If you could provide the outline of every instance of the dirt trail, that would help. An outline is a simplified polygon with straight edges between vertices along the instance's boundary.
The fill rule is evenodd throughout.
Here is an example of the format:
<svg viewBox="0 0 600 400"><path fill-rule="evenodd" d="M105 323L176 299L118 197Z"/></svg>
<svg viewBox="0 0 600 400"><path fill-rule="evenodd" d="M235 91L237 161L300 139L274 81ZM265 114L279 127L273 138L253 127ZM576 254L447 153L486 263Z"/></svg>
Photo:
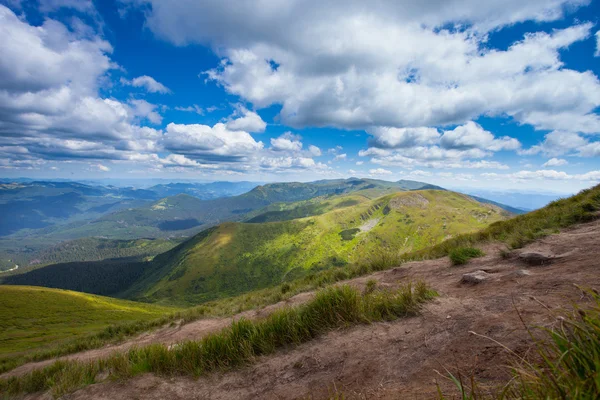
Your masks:
<svg viewBox="0 0 600 400"><path fill-rule="evenodd" d="M108 382L92 385L66 397L81 400L104 399L276 399L327 398L338 390L351 399L425 399L436 398L436 380L443 388L452 389L451 385L434 371L445 373L444 368L458 369L491 384L503 381L507 376L507 352L488 339L469 333L473 331L499 341L518 353L526 353L531 345L516 308L529 325L550 325L557 322L544 307L558 311L575 302L586 302L585 296L574 285L600 288L600 220L546 238L524 248L522 252L538 251L547 254L569 254L547 265L532 267L519 262L516 252L506 259L500 256L501 245L488 245L485 249L487 255L462 267L452 267L447 259L408 263L404 266L353 280L351 284L362 287L368 279L376 279L380 286L396 287L409 279L423 279L440 292L440 297L427 305L420 316L387 323L379 323L333 332L309 343L260 358L252 365L236 371L212 375L195 380L187 377L168 378L146 374L125 382ZM199 321L176 329L177 335L165 329L137 339L122 346L165 340L194 338L228 324L230 319ZM462 274L482 269L491 275L490 280L477 285L460 284ZM311 294L302 294L293 302L300 303L310 298ZM92 352L70 356L76 358Z"/></svg>

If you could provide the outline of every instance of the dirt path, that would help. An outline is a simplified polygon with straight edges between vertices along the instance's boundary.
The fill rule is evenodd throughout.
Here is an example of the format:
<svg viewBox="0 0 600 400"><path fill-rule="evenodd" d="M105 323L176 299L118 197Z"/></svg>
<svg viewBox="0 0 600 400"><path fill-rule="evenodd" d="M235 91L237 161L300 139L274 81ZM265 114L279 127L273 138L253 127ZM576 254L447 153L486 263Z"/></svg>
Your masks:
<svg viewBox="0 0 600 400"><path fill-rule="evenodd" d="M524 265L515 254L508 258L500 258L501 245L489 245L486 249L487 256L460 267L452 267L447 259L409 263L404 266L351 281L353 285L362 286L369 279L377 279L380 286L397 286L409 279L423 279L440 292L440 297L426 306L420 316L389 323L380 323L333 332L309 343L258 359L253 365L233 372L212 375L195 380L187 377L168 378L146 374L125 382L105 382L86 387L66 398L83 400L100 399L276 399L325 398L339 390L351 399L425 399L436 398L436 379L445 389L453 387L434 371L445 373L444 368L460 370L490 383L503 381L507 376L507 356L505 351L488 339L473 335L471 331L493 338L519 353L527 352L531 345L516 310L532 325L550 325L557 322L544 307L557 311L575 302L585 302L585 297L575 285L600 288L600 220L546 238L526 247L522 252L539 251L549 254L562 254L574 250L569 256L559 259L548 265L535 267ZM136 344L148 343L156 338L195 338L229 323L229 319L200 321L180 327L178 335L160 331L149 335L146 343L136 338ZM492 275L490 280L475 286L460 283L461 274L482 269ZM310 294L303 294L295 302L300 303L310 298ZM86 352L71 357L82 357Z"/></svg>

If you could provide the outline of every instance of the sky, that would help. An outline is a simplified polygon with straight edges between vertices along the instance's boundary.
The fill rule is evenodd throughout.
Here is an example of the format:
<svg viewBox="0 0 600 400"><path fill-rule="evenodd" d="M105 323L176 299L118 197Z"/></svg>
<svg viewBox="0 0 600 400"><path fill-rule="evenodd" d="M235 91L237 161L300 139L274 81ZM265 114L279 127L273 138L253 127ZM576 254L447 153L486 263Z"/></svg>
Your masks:
<svg viewBox="0 0 600 400"><path fill-rule="evenodd" d="M388 180L411 179L452 187L571 192L600 183L600 0L432 0L423 2L391 0L367 2L355 0L100 0L0 0L0 177L87 179L173 179L279 181L304 181L350 177L368 177Z"/></svg>

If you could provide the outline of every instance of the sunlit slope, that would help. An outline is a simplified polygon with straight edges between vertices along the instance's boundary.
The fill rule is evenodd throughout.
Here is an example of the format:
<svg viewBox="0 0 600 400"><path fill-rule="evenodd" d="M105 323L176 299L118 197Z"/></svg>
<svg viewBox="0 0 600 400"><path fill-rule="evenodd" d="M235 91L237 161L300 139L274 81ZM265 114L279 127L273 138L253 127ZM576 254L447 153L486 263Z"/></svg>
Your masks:
<svg viewBox="0 0 600 400"><path fill-rule="evenodd" d="M99 331L111 324L154 319L174 309L64 290L29 286L2 286L0 289L0 356L21 353L57 343L62 340Z"/></svg>
<svg viewBox="0 0 600 400"><path fill-rule="evenodd" d="M480 203L467 196L447 191L428 190L396 193L371 200L355 194L333 200L327 199L332 210L316 216L267 223L224 223L155 258L156 267L124 295L149 301L194 303L232 295L292 279L312 271L359 262L372 254L383 251L409 252L431 246L457 234L474 231L510 216L507 212L495 206Z"/></svg>

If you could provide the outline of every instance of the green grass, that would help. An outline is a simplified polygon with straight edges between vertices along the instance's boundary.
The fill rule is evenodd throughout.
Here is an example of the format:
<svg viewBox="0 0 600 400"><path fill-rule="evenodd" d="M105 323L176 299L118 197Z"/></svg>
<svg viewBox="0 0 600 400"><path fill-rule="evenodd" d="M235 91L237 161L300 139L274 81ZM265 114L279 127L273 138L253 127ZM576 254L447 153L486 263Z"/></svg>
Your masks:
<svg viewBox="0 0 600 400"><path fill-rule="evenodd" d="M463 265L467 263L470 259L475 258L481 257L485 255L484 252L479 249L471 247L457 247L459 248L452 249L449 253L449 257L453 265Z"/></svg>
<svg viewBox="0 0 600 400"><path fill-rule="evenodd" d="M374 291L365 295L348 286L330 287L317 293L314 299L301 306L279 310L262 320L252 321L241 319L233 322L231 326L218 333L208 335L200 340L184 342L170 348L164 345L157 344L131 350L125 353L115 354L108 358L86 363L72 361L55 363L48 367L22 376L0 381L0 392L12 395L50 390L57 397L96 381L96 376L102 372L107 372L110 378L125 379L141 373L150 372L166 376L183 375L200 376L211 372L228 370L249 363L258 356L271 354L281 348L291 345L297 345L311 340L331 330L378 321L387 321L416 314L421 304L437 295L425 284L421 282L414 285L408 284L396 291Z"/></svg>
<svg viewBox="0 0 600 400"><path fill-rule="evenodd" d="M523 399L527 400L548 399L588 400L600 398L600 296L595 292L589 292L595 303L589 310L577 309L565 318L560 319L557 328L540 328L543 335L535 335L533 331L529 331L535 349L534 353L526 358L513 354L512 379L504 385L496 388L486 388L472 377L467 383L461 376L449 375L449 379L454 383L462 399L467 400L504 400ZM441 399L446 399L445 394L438 388Z"/></svg>
<svg viewBox="0 0 600 400"><path fill-rule="evenodd" d="M153 321L165 314L174 312L174 308L169 308L69 291L37 287L17 286L0 286L0 371L7 370L22 362L25 355L53 350L56 345L70 343L85 336L87 341L90 334L100 334L108 326L129 321Z"/></svg>

